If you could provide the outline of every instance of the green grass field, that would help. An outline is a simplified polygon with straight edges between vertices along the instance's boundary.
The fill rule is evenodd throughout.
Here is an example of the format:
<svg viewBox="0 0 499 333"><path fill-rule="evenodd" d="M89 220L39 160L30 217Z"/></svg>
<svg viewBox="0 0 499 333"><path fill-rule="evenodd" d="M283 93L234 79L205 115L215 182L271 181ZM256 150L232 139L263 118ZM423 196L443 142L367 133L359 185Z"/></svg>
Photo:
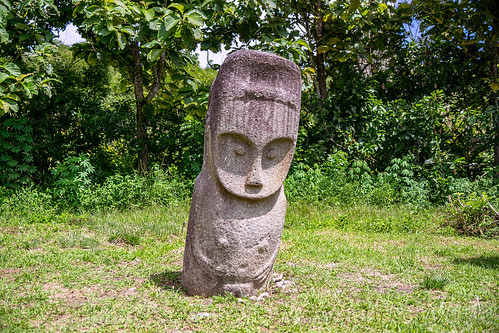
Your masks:
<svg viewBox="0 0 499 333"><path fill-rule="evenodd" d="M448 230L439 227L442 221L440 209L412 210L408 207L376 208L367 206L341 207L295 204L290 205L279 254L274 271L286 281L285 287L273 282L266 291L269 295L257 299L226 297L197 298L185 295L180 285L184 242L189 206L187 202L167 207L151 207L138 210L82 215L64 215L35 222L25 217L12 215L0 217L0 331L67 331L266 332L342 332L346 331L363 332L499 332L499 240L458 237Z"/></svg>

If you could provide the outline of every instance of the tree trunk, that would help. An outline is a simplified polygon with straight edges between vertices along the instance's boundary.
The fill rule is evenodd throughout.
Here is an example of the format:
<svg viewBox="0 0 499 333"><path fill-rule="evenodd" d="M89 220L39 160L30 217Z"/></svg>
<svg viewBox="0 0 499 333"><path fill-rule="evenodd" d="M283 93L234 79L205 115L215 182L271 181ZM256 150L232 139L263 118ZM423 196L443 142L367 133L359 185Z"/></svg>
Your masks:
<svg viewBox="0 0 499 333"><path fill-rule="evenodd" d="M321 0L317 0L316 15L316 54L317 52L316 61L316 69L318 84L319 92L319 96L324 100L327 96L327 89L326 82L325 67L324 63L325 61L325 55L323 52L319 52L319 49L323 42L323 15L321 7Z"/></svg>
<svg viewBox="0 0 499 333"><path fill-rule="evenodd" d="M131 49L134 63L133 72L133 80L136 103L137 140L139 148L138 155L138 170L140 175L145 175L148 169L148 150L147 141L146 118L143 112L144 102L145 104L142 74L142 67L138 43L131 43Z"/></svg>

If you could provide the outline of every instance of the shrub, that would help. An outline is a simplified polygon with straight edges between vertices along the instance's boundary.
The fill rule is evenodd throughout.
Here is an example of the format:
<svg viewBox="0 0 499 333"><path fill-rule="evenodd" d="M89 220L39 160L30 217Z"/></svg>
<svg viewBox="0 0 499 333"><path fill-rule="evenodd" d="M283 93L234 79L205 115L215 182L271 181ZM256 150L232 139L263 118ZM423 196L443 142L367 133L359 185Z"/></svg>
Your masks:
<svg viewBox="0 0 499 333"><path fill-rule="evenodd" d="M135 174L127 175L117 174L106 178L103 184L93 186L86 188L79 193L79 197L80 207L85 210L120 209L118 210L143 206L147 202L148 190L145 178Z"/></svg>
<svg viewBox="0 0 499 333"><path fill-rule="evenodd" d="M491 199L485 194L479 196L475 193L471 194L463 204L461 198L461 193L458 193L453 196L449 196L450 205L446 212L445 225L453 228L460 234L468 236L495 237L499 237L499 214L490 202Z"/></svg>
<svg viewBox="0 0 499 333"><path fill-rule="evenodd" d="M383 172L377 173L371 170L365 160L355 160L349 163L345 153L339 152L328 156L326 162L322 164L315 164L312 168L300 162L295 166L286 181L285 188L288 199L306 202L324 202L336 204L345 204L350 205L358 202L381 206L403 203L418 207L425 207L430 204L428 182L424 179L416 180L413 170L413 165L408 162L412 158L408 156L401 159L397 158L393 159L390 166Z"/></svg>
<svg viewBox="0 0 499 333"><path fill-rule="evenodd" d="M293 174L289 175L285 183L286 196L291 200L301 200L307 202L315 202L320 200L324 195L325 190L323 186L325 182L326 176L322 173L320 168L317 164L312 167L308 167L300 162L295 168Z"/></svg>
<svg viewBox="0 0 499 333"><path fill-rule="evenodd" d="M157 166L154 166L147 176L143 177L137 174L124 175L118 174L109 177L101 184L85 188L79 192L78 196L79 207L85 210L95 210L116 209L120 210L155 205L161 205L166 206L176 201L183 200L190 195L191 184L185 181L178 176L169 172L165 172Z"/></svg>
<svg viewBox="0 0 499 333"><path fill-rule="evenodd" d="M163 171L158 165L154 165L147 177L148 183L148 191L151 203L166 206L176 201L183 200L191 195L193 185L193 181L186 181L178 176L177 174L167 171Z"/></svg>
<svg viewBox="0 0 499 333"><path fill-rule="evenodd" d="M9 118L0 123L0 185L9 188L20 188L20 186L25 186L32 183L31 177L36 171L32 154L33 142L33 129L24 118L17 119L15 118Z"/></svg>
<svg viewBox="0 0 499 333"><path fill-rule="evenodd" d="M58 220L59 218L52 196L48 193L42 191L33 187L23 188L11 193L11 195L4 198L3 202L0 203L0 220L4 219L9 222L16 220L22 223L48 223Z"/></svg>
<svg viewBox="0 0 499 333"><path fill-rule="evenodd" d="M339 201L342 196L348 196L350 200L350 191L346 191L347 185L347 164L346 153L338 152L337 153L328 155L327 159L322 164L315 164L311 167L302 163L298 163L293 166L291 171L286 180L285 185L286 196L291 200L297 200L307 202L312 202L325 201L330 203Z"/></svg>
<svg viewBox="0 0 499 333"><path fill-rule="evenodd" d="M78 205L81 192L83 191L91 185L91 181L90 177L94 173L95 169L90 163L88 155L84 154L79 154L81 155L66 158L63 162L58 164L51 172L55 180L53 191L56 198L58 198L62 206L68 206L73 207Z"/></svg>

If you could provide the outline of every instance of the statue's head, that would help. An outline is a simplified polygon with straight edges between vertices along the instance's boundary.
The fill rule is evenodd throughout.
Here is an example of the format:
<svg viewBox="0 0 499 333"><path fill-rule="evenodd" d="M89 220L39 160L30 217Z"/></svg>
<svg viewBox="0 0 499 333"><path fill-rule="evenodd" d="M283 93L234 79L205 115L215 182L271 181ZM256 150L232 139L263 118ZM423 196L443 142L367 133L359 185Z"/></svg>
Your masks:
<svg viewBox="0 0 499 333"><path fill-rule="evenodd" d="M204 164L218 180L222 187L235 196L250 199L263 199L277 192L281 187L288 172L295 148L298 130L301 96L301 76L299 68L292 62L272 54L256 51L242 50L229 55L222 65L210 92L210 100L206 123Z"/></svg>

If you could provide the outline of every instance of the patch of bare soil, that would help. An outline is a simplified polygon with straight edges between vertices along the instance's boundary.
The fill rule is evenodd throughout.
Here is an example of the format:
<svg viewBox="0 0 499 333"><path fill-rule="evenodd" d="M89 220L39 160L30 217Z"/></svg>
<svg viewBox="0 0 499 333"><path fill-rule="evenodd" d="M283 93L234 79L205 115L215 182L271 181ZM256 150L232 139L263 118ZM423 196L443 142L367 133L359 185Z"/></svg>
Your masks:
<svg viewBox="0 0 499 333"><path fill-rule="evenodd" d="M141 263L141 259L139 258L137 258L131 261L123 261L118 264L119 266L124 267L135 267Z"/></svg>
<svg viewBox="0 0 499 333"><path fill-rule="evenodd" d="M0 233L3 234L14 234L18 233L22 231L22 229L21 227L9 226L5 226L0 228Z"/></svg>
<svg viewBox="0 0 499 333"><path fill-rule="evenodd" d="M76 308L90 302L100 301L108 299L120 299L132 296L138 295L138 291L136 287L124 289L108 285L93 285L84 287L80 289L70 289L51 281L43 286L43 290L49 293L49 299L55 302L61 302L70 307Z"/></svg>
<svg viewBox="0 0 499 333"><path fill-rule="evenodd" d="M332 270L337 268L341 266L341 263L337 262L331 262L333 263L319 264L314 264L315 267L319 267L325 269Z"/></svg>
<svg viewBox="0 0 499 333"><path fill-rule="evenodd" d="M420 313L424 311L424 309L417 307L413 305L407 305L407 309L409 313L410 316L413 317L417 316Z"/></svg>
<svg viewBox="0 0 499 333"><path fill-rule="evenodd" d="M499 243L494 240L487 239L473 238L461 238L457 239L453 237L443 236L439 236L441 237L435 238L437 244L442 245L470 246L470 245L491 251L499 251Z"/></svg>
<svg viewBox="0 0 499 333"><path fill-rule="evenodd" d="M431 262L433 259L429 257L423 257L417 260L424 268L431 270L436 270L440 269L444 267L444 265L442 264Z"/></svg>
<svg viewBox="0 0 499 333"><path fill-rule="evenodd" d="M0 269L0 277L11 279L13 280L15 277L15 276L20 274L24 270L21 268L13 268L9 269Z"/></svg>
<svg viewBox="0 0 499 333"><path fill-rule="evenodd" d="M401 293L411 293L417 286L405 283L399 280L395 274L384 274L372 269L362 269L357 272L351 272L341 273L336 275L347 284L356 286L360 289L364 286L370 286L378 290L383 293L394 290Z"/></svg>

